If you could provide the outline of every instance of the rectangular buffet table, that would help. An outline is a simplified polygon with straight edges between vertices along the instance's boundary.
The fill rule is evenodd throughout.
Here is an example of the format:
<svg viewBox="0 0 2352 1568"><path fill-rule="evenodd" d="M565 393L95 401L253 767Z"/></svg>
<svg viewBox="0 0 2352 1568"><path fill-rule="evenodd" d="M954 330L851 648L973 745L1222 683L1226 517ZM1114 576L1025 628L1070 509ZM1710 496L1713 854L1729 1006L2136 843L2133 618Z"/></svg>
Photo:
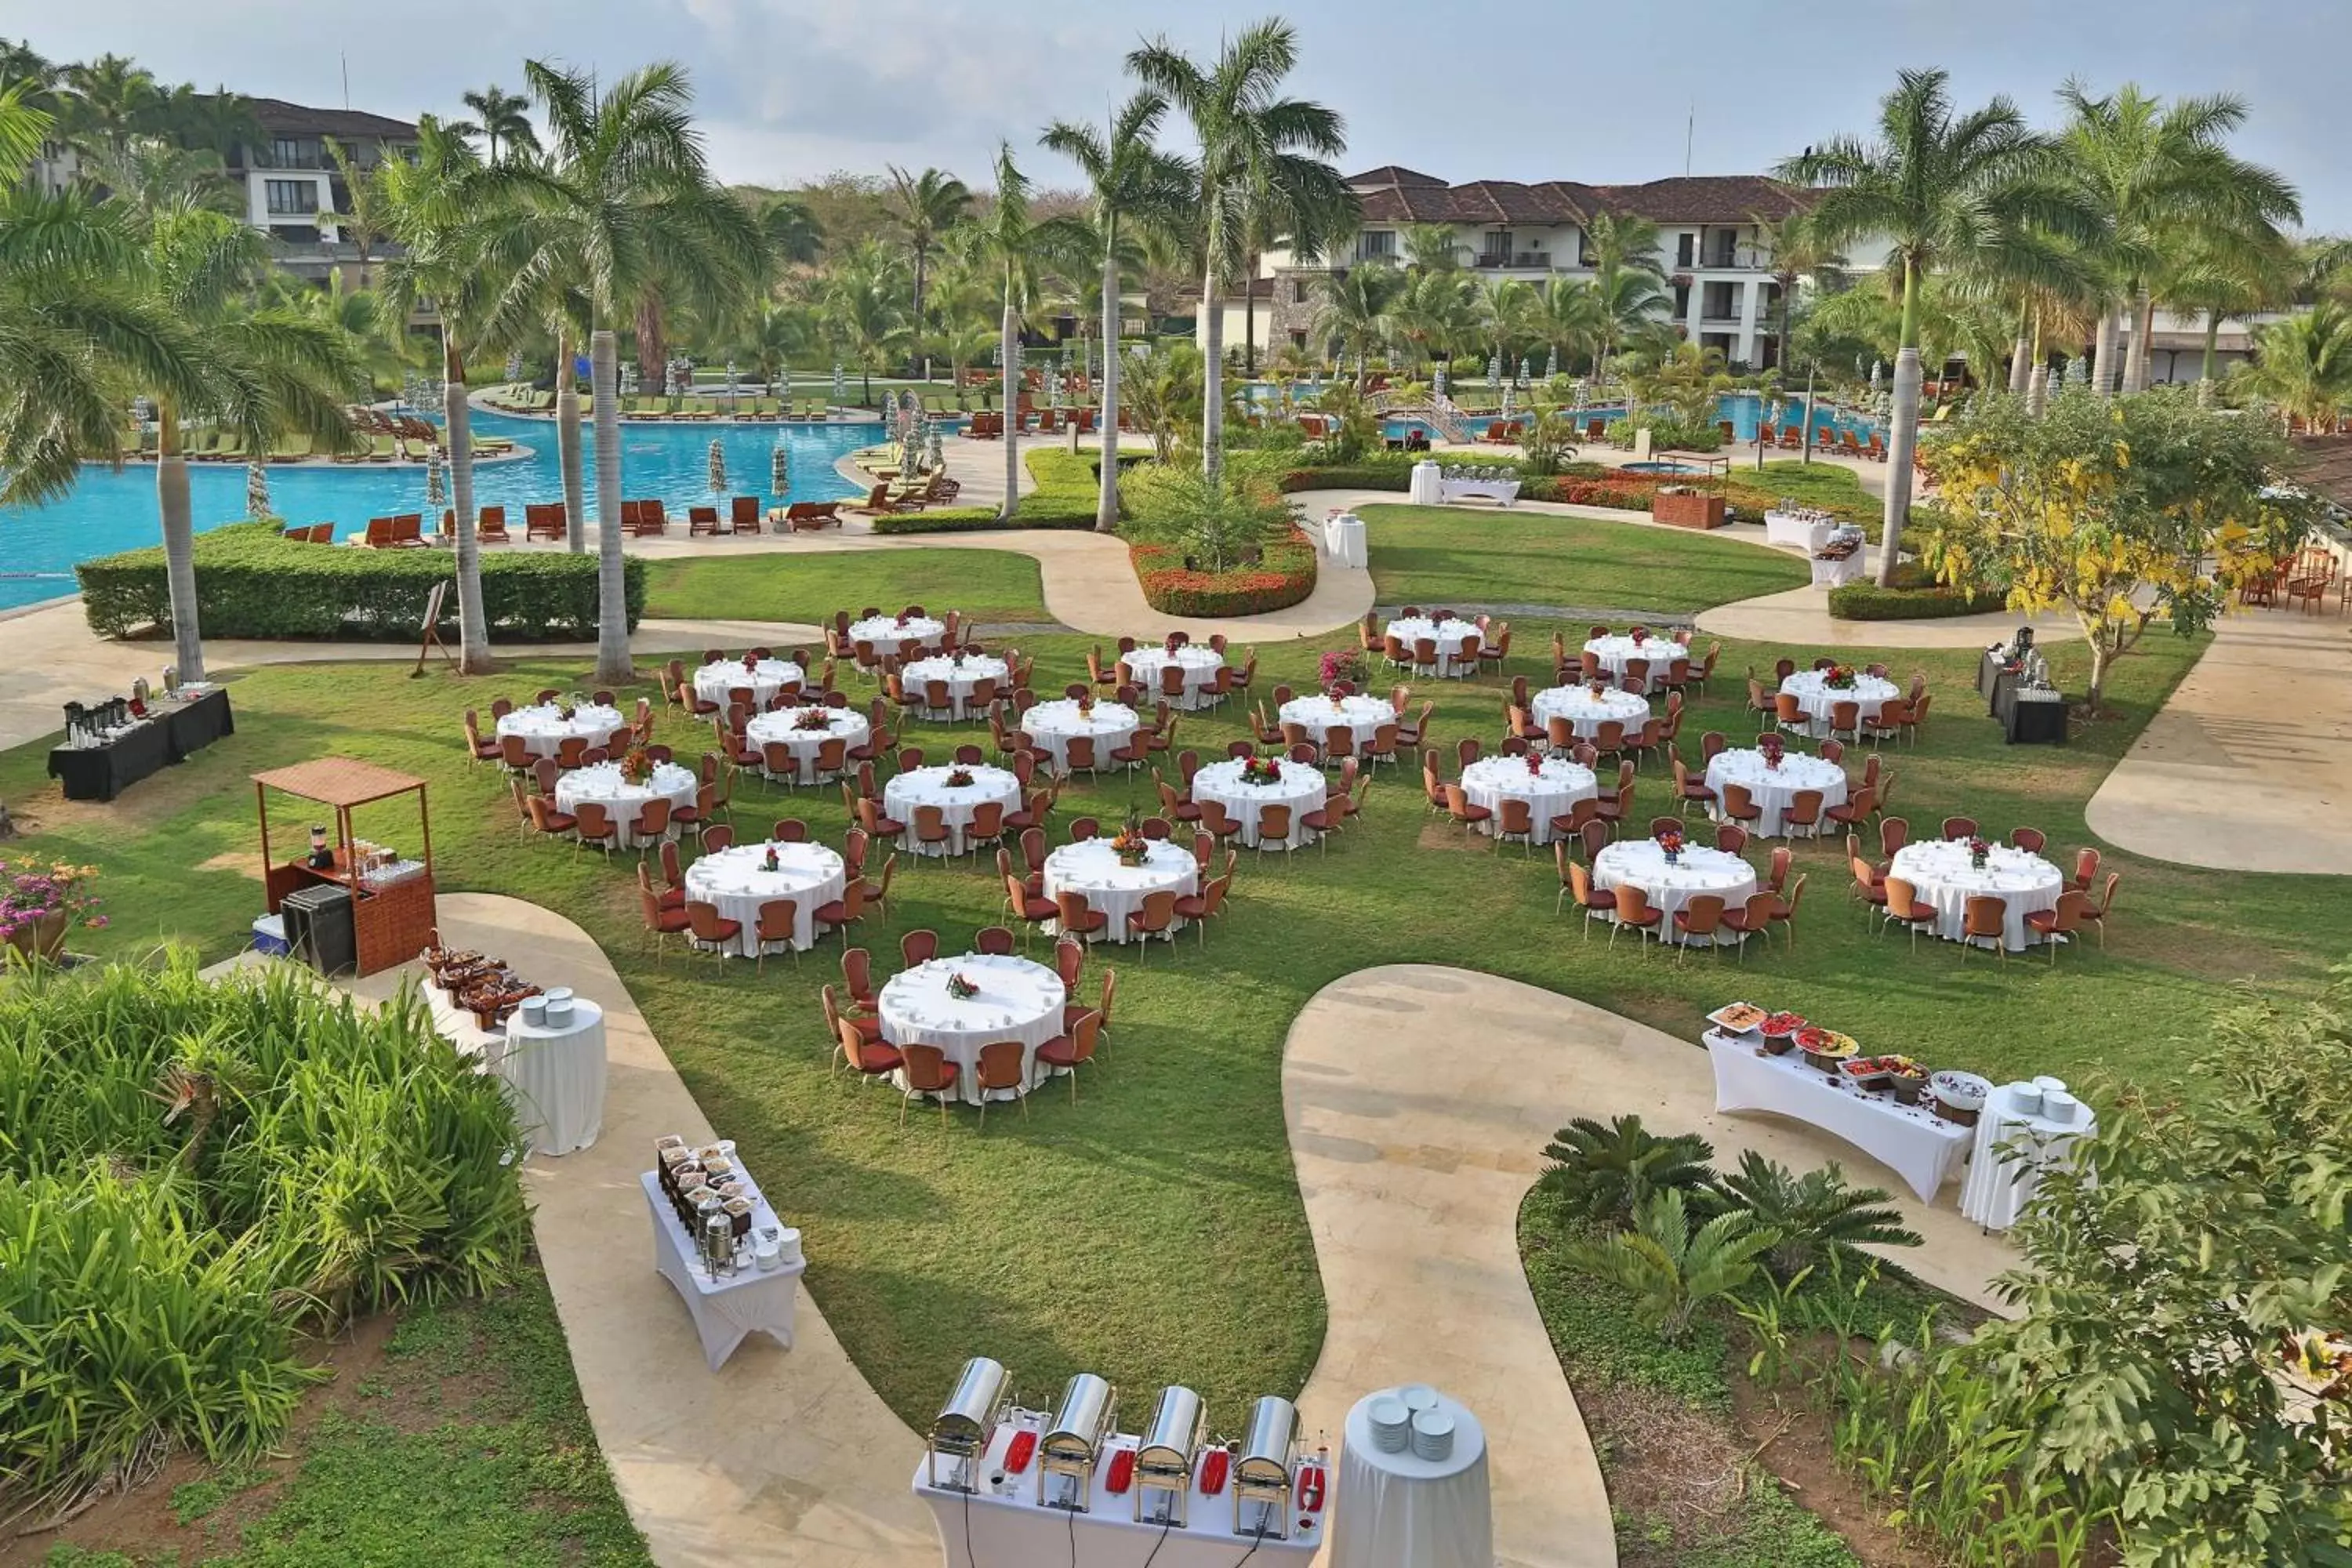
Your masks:
<svg viewBox="0 0 2352 1568"><path fill-rule="evenodd" d="M1973 1129L1942 1120L1923 1104L1906 1106L1888 1095L1860 1092L1808 1066L1795 1047L1781 1056L1760 1055L1758 1037L1730 1035L1710 1028L1703 1037L1714 1068L1718 1111L1765 1110L1811 1124L1853 1145L1898 1173L1923 1202L1932 1203L1942 1184L1958 1177L1974 1140Z"/></svg>
<svg viewBox="0 0 2352 1568"><path fill-rule="evenodd" d="M640 1174L653 1228L655 1268L677 1289L695 1324L709 1370L716 1373L743 1340L759 1331L767 1333L788 1351L792 1346L799 1280L806 1267L805 1258L764 1272L748 1265L731 1276L710 1277L653 1171ZM755 1202L751 1219L755 1238L762 1228L781 1226L763 1192Z"/></svg>
<svg viewBox="0 0 2352 1568"><path fill-rule="evenodd" d="M100 746L58 746L49 752L47 774L59 780L63 795L71 800L110 801L125 789L234 731L234 721L226 689L216 688L184 704L159 699L150 717L125 729Z"/></svg>

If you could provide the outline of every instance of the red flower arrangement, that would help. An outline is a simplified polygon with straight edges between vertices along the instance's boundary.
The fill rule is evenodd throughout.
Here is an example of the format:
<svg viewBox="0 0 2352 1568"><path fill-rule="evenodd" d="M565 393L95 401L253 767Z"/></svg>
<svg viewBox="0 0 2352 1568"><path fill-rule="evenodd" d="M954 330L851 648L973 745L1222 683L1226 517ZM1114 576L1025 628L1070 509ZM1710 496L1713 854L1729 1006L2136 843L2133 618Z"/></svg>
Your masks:
<svg viewBox="0 0 2352 1568"><path fill-rule="evenodd" d="M946 775L943 782L947 788L963 788L970 787L975 783L973 775L969 770L962 768L953 768Z"/></svg>
<svg viewBox="0 0 2352 1568"><path fill-rule="evenodd" d="M769 872L775 872L781 870L781 861L776 848L772 843L765 850L761 862L762 869Z"/></svg>
<svg viewBox="0 0 2352 1568"><path fill-rule="evenodd" d="M795 731L829 731L831 727L830 714L822 707L807 707L798 710L790 727Z"/></svg>
<svg viewBox="0 0 2352 1568"><path fill-rule="evenodd" d="M1837 664L1830 667L1823 674L1823 684L1828 689L1851 690L1856 686L1856 673L1851 665Z"/></svg>
<svg viewBox="0 0 2352 1568"><path fill-rule="evenodd" d="M1671 828L1658 834L1655 839L1669 865L1677 862L1685 847L1685 840L1681 832Z"/></svg>
<svg viewBox="0 0 2352 1568"><path fill-rule="evenodd" d="M1524 760L1530 777L1540 776L1543 758L1531 752L1526 755Z"/></svg>
<svg viewBox="0 0 2352 1568"><path fill-rule="evenodd" d="M1968 845L1970 862L1974 869L1981 871L1988 866L1990 846L1982 837L1971 837Z"/></svg>
<svg viewBox="0 0 2352 1568"><path fill-rule="evenodd" d="M1279 762L1276 759L1254 756L1244 760L1241 771L1241 779L1243 783L1254 785L1276 784L1281 782L1282 774Z"/></svg>
<svg viewBox="0 0 2352 1568"><path fill-rule="evenodd" d="M956 973L950 977L946 984L946 989L949 995L957 1000L967 1000L979 994L979 986L961 973Z"/></svg>
<svg viewBox="0 0 2352 1568"><path fill-rule="evenodd" d="M1777 770L1780 766L1786 748L1779 734L1768 734L1759 737L1758 749L1768 769Z"/></svg>

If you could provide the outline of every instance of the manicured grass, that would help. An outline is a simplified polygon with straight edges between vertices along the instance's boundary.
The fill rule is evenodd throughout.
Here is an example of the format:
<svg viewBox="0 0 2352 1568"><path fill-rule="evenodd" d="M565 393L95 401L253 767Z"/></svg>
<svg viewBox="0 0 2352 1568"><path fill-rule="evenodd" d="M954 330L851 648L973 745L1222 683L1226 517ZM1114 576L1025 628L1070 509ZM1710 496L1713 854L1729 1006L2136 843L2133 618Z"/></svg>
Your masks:
<svg viewBox="0 0 2352 1568"><path fill-rule="evenodd" d="M979 622L1045 622L1052 619L1045 608L1038 565L1034 558L1013 552L912 547L894 550L885 569L869 552L764 552L730 559L718 556L672 557L648 561L647 616L821 623L838 610L886 600L893 612L907 603L953 605Z"/></svg>
<svg viewBox="0 0 2352 1568"><path fill-rule="evenodd" d="M1735 458L1727 478L1736 485L1760 490L1774 500L1785 498L1823 509L1856 509L1866 511L1882 507L1881 500L1865 489L1855 470L1833 462L1818 461L1808 464L1793 458L1768 460L1760 472L1754 467L1752 456L1745 463Z"/></svg>
<svg viewBox="0 0 2352 1568"><path fill-rule="evenodd" d="M1374 584L1381 604L1524 604L1680 614L1805 584L1810 575L1803 563L1740 542L1674 531L1522 510L1494 511L1382 504L1363 507Z"/></svg>

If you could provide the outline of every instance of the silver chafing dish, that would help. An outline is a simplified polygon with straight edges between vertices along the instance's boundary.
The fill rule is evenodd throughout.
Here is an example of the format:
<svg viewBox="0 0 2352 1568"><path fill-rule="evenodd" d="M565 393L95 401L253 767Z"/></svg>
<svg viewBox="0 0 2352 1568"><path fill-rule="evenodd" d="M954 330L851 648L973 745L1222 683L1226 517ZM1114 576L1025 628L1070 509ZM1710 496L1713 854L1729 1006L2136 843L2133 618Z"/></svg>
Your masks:
<svg viewBox="0 0 2352 1568"><path fill-rule="evenodd" d="M1289 1529L1293 1461L1298 1436L1298 1417L1292 1402L1274 1394L1259 1398L1253 1407L1242 1449L1232 1468L1235 1533L1287 1540ZM1249 1504L1263 1505L1258 1520L1245 1522L1244 1510Z"/></svg>
<svg viewBox="0 0 2352 1568"><path fill-rule="evenodd" d="M1133 1485L1136 1521L1168 1524L1184 1529L1195 1458L1205 1436L1205 1406L1197 1393L1180 1385L1168 1385L1158 1394L1136 1455ZM1161 1494L1166 1502L1147 1520L1147 1494Z"/></svg>
<svg viewBox="0 0 2352 1568"><path fill-rule="evenodd" d="M978 1491L980 1464L996 1427L1007 1416L1011 1396L1009 1373L998 1361L977 1356L965 1363L953 1391L932 1422L928 1436L928 1477L931 1487L971 1493ZM941 1479L940 1460L949 1460L947 1479Z"/></svg>
<svg viewBox="0 0 2352 1568"><path fill-rule="evenodd" d="M1116 1389L1098 1375L1084 1373L1074 1375L1066 1384L1039 1448L1039 1505L1089 1511L1093 1468L1114 1426L1117 1402ZM1066 1496L1055 1496L1064 1482L1067 1483Z"/></svg>

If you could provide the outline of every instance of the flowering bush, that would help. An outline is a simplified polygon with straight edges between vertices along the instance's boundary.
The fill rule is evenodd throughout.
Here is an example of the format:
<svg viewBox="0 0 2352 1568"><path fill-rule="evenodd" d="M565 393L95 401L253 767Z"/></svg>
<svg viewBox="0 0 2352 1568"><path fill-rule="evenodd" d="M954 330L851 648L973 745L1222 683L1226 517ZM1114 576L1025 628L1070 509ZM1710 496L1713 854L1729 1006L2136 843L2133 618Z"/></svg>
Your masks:
<svg viewBox="0 0 2352 1568"><path fill-rule="evenodd" d="M1205 616L1249 616L1284 608L1303 602L1315 589L1318 564L1315 548L1304 532L1293 527L1286 537L1264 548L1259 563L1215 573L1185 567L1181 549L1168 544L1139 542L1130 545L1130 558L1150 606L1164 614Z"/></svg>
<svg viewBox="0 0 2352 1568"><path fill-rule="evenodd" d="M0 940L29 932L45 921L60 914L89 929L102 929L109 923L89 887L97 873L95 868L54 861L45 867L27 866L14 868L0 860Z"/></svg>
<svg viewBox="0 0 2352 1568"><path fill-rule="evenodd" d="M1318 684L1328 691L1335 683L1344 681L1360 690L1368 678L1368 667L1362 653L1356 649L1326 650L1320 657L1318 667Z"/></svg>

